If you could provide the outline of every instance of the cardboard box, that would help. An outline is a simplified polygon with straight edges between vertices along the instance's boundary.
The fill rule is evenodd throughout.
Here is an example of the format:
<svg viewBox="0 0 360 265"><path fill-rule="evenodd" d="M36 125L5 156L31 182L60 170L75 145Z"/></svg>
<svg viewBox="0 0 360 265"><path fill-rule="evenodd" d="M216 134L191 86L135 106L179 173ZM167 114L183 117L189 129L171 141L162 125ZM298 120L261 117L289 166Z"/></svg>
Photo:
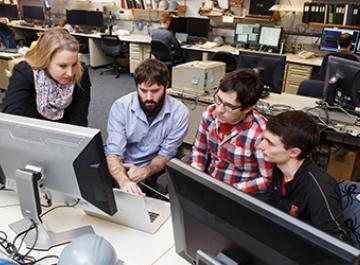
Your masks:
<svg viewBox="0 0 360 265"><path fill-rule="evenodd" d="M336 154L337 149L332 147L330 157L328 163L327 171L330 176L334 177L337 181L344 180L355 180L360 173L360 149L350 148L342 157Z"/></svg>

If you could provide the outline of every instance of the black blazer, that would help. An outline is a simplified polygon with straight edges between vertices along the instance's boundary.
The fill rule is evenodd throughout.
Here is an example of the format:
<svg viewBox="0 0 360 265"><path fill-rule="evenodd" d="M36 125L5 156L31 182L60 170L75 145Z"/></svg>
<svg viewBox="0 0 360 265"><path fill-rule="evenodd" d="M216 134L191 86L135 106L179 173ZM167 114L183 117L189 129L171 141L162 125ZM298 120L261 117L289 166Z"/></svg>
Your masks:
<svg viewBox="0 0 360 265"><path fill-rule="evenodd" d="M47 120L49 120L44 117L37 111L36 98L36 93L34 85L33 71L29 64L25 61L23 61L14 66L13 73L10 79L8 89L4 102L4 107L3 112L12 114ZM72 103L65 109L64 117L56 122L85 126L89 125L87 119L90 100L90 92L91 84L88 71L86 67L84 67L83 74L79 84L75 84Z"/></svg>

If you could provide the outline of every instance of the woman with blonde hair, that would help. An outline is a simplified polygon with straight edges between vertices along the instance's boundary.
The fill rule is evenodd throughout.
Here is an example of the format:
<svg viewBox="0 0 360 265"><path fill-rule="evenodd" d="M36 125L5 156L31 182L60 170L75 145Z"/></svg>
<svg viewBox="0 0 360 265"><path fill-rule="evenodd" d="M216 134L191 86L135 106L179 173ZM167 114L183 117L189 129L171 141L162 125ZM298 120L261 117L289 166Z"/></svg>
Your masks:
<svg viewBox="0 0 360 265"><path fill-rule="evenodd" d="M79 45L76 39L64 30L60 29L51 29L43 33L40 37L36 45L25 54L24 59L14 67L9 83L7 94L4 101L4 108L3 112L7 113L48 120L83 126L87 126L87 118L90 99L90 89L91 85L87 69L83 68L79 60Z"/></svg>

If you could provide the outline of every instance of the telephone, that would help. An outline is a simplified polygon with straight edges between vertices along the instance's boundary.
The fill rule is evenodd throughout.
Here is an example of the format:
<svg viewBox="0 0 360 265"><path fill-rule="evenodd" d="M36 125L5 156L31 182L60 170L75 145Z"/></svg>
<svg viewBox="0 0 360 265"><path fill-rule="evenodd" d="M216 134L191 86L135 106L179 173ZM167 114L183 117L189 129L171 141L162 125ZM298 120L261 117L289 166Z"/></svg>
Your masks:
<svg viewBox="0 0 360 265"><path fill-rule="evenodd" d="M301 58L305 59L309 59L315 57L315 53L313 52L302 50L304 51L299 52L298 54Z"/></svg>

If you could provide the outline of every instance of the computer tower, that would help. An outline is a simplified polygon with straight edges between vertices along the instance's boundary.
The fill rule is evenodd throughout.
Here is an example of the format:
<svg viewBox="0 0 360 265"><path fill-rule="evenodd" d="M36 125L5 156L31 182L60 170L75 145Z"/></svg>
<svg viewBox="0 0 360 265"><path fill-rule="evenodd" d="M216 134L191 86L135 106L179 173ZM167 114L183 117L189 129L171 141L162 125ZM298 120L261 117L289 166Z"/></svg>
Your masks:
<svg viewBox="0 0 360 265"><path fill-rule="evenodd" d="M250 16L269 17L272 17L272 11L269 11L269 9L278 1L274 0L250 0L250 4L249 13Z"/></svg>

